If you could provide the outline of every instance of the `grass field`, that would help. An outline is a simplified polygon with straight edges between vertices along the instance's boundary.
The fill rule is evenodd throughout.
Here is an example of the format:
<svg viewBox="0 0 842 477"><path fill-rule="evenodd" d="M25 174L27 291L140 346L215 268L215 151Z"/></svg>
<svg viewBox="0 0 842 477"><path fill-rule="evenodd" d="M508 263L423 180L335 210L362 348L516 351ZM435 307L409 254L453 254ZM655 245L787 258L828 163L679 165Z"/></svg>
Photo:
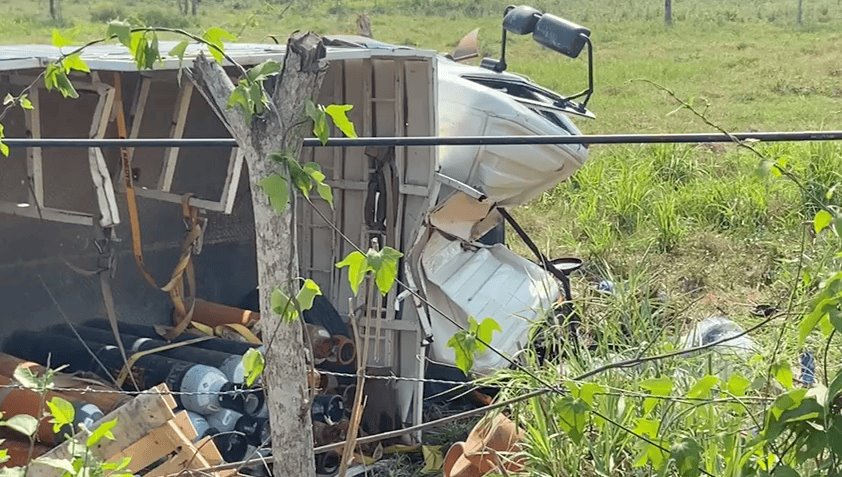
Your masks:
<svg viewBox="0 0 842 477"><path fill-rule="evenodd" d="M589 260L587 279L609 276L643 290L657 288L678 304L695 303L674 322L659 322L657 314L625 313L621 302L591 307L593 324L627 320L632 332L629 344L658 341L664 332L678 332L686 321L720 310L747 324L757 320L746 313L753 304L767 303L785 308L795 283L797 299L830 261L836 243L823 236L814 241L805 227L822 203L842 204L840 193L830 197L824 192L842 180L842 144L808 143L759 146L771 160L783 160L805 181L803 189L779 177L758 174L759 160L753 153L730 146L593 146L591 160L574 178L515 213L550 256L580 254ZM727 0L674 1L675 26L664 27L661 0L581 0L577 2L534 1L533 5L590 27L595 48L596 93L591 105L598 119L575 121L587 133L713 131L704 122L679 106L668 95L640 79L657 82L704 109L702 97L708 100L707 118L730 131L839 129L842 119L842 5L838 0L806 0L803 25L796 25L796 0ZM175 2L136 1L105 3L62 0L60 29L74 30L79 40L102 36L105 21L115 16L137 16L149 24L197 29L219 25L249 41L266 41L266 34L282 35L296 29L312 29L322 33L355 33L356 13L368 12L376 39L447 51L469 30L481 26L480 40L487 56L499 54L499 14L505 4L497 1L435 0L309 1L287 6L250 0L204 0L197 18L179 16ZM526 74L545 86L566 93L580 90L585 80L584 60L570 60L540 49L527 38L515 38L508 58L511 71ZM46 12L46 1L10 0L13 7L0 18L1 43L46 43L56 25ZM795 364L798 351L792 344L795 333L790 325L779 354ZM761 344L776 342L780 327L756 335ZM562 463L540 475L565 475L576 470ZM610 463L595 464L589 475L612 475ZM565 447L546 457L548 461L582 451ZM807 345L816 351L822 343L810 341ZM581 290L593 281L579 280Z"/></svg>

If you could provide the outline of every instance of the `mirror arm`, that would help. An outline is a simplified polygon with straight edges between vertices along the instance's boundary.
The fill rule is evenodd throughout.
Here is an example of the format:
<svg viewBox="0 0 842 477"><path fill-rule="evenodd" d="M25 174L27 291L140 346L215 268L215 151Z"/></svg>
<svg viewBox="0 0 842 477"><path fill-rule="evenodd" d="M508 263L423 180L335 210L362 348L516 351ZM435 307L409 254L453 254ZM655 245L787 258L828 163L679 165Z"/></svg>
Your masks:
<svg viewBox="0 0 842 477"><path fill-rule="evenodd" d="M495 65L494 70L495 72L500 73L507 69L506 57L507 41L507 30L504 28L502 28L502 36L501 57L499 62ZM504 18L511 10L515 8L515 5L510 5L505 8L503 15Z"/></svg>
<svg viewBox="0 0 842 477"><path fill-rule="evenodd" d="M574 95L563 98L558 102L574 105L579 109L584 110L593 94L594 90L593 59L593 50L592 43L589 37L583 34L579 35L584 39L587 47L588 61L588 87L583 91ZM579 105L575 105L572 101L581 97L586 97Z"/></svg>
<svg viewBox="0 0 842 477"><path fill-rule="evenodd" d="M588 51L588 87L586 96L582 103L582 107L585 108L591 97L594 91L593 54L593 50L592 43L589 37L583 34L579 35L585 39L585 40Z"/></svg>

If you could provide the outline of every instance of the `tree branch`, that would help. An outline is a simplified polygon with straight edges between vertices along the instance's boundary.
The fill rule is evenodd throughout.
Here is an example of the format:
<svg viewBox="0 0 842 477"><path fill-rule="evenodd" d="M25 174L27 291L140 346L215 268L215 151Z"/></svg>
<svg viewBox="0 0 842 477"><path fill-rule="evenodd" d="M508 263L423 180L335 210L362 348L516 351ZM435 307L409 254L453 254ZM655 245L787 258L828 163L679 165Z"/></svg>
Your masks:
<svg viewBox="0 0 842 477"><path fill-rule="evenodd" d="M235 87L223 67L200 52L193 62L193 67L186 70L187 77L195 84L197 89L217 115L238 143L244 140L250 136L250 125L245 115L239 110L235 108L229 108L227 101Z"/></svg>

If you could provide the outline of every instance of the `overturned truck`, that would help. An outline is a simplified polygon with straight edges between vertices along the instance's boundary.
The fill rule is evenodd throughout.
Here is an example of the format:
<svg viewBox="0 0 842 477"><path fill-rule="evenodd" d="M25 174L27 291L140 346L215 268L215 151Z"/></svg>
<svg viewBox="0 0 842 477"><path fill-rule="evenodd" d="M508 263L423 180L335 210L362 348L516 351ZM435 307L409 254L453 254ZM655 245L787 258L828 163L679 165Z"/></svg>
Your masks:
<svg viewBox="0 0 842 477"><path fill-rule="evenodd" d="M160 405L165 420L124 423L134 440L111 446L114 456L136 447L144 434L177 421L188 441L209 438L219 453L199 459L197 465L240 460L266 446L266 413L261 397L244 391L242 353L261 344L250 328L258 319L253 218L244 161L237 148L40 148L15 149L0 170L0 280L0 293L7 321L0 363L60 366L68 388L91 384L134 391L161 387L188 393ZM378 319L368 327L359 322L360 338L375 340L366 364L368 375L384 377L367 382L364 432L375 433L422 422L426 375L447 376L456 360L446 341L472 318L493 317L504 331L494 337L494 348L509 356L529 343L529 328L570 296L564 273L577 266L575 260L526 259L505 247L502 231L507 221L523 234L505 210L522 205L574 174L588 158L584 144L528 146L498 145L350 148L304 148L301 160L318 162L334 192L334 208L314 197L319 213L299 203L296 231L300 275L315 281L324 293L304 316L314 349L313 358L321 374L312 379L320 392L312 406L318 444L339 438L353 392L356 354L349 322L347 270L334 266L356 247L367 248L373 239L404 252L398 278L410 288L394 288L383 301L362 303ZM588 29L527 7L508 8L504 17L502 58L470 66L472 33L451 56L349 36L326 36L328 68L318 102L354 105L349 115L361 137L416 136L579 135L568 115L593 117L586 107L593 89L590 60L588 87L580 94L564 97L506 69L506 34L531 34L539 44L572 58L591 52ZM29 93L35 109L11 111L4 121L7 138L202 138L231 137L213 110L178 71L180 60L167 57L151 71L139 71L123 47L95 46L82 53L92 73L72 78L81 96L72 103L39 85ZM163 284L188 259L195 288L194 328L170 341L160 334L172 323L174 302L136 267L138 244L146 267ZM16 94L62 53L52 46L0 46L0 94ZM231 44L226 53L245 67L284 57L283 45ZM127 396L92 403L83 394L71 396L90 423L114 412L129 416ZM163 454L131 470L137 474L164 475L179 456ZM505 356L488 350L476 357L474 373L489 373L509 365ZM335 472L335 462L322 455L318 466L321 473ZM214 438L214 432L238 429L245 438ZM122 342L116 342L108 317L117 317ZM185 257L184 238L198 229L191 246ZM120 347L132 356L131 366L125 370ZM131 156L132 170L123 170L122 152ZM9 397L0 400L0 410L14 409ZM202 51L198 46L187 48L188 60ZM128 186L138 201L126 201ZM319 216L332 219L339 233ZM45 446L43 454L60 452Z"/></svg>

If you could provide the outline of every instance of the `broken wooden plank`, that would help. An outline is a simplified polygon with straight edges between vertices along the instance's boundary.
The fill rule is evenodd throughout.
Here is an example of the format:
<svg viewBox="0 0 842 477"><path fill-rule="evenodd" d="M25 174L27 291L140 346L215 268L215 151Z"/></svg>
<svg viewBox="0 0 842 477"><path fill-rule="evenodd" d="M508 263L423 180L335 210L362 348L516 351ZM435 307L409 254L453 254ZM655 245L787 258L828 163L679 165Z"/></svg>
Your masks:
<svg viewBox="0 0 842 477"><path fill-rule="evenodd" d="M139 395L124 405L108 414L94 425L91 430L95 429L106 422L117 419L117 424L112 430L115 440L104 439L91 449L91 453L101 459L107 459L119 455L121 451L144 437L157 427L164 425L174 417L173 409L176 405L175 401L169 393L169 389L164 383L146 393ZM28 477L61 477L63 471L43 464L35 464L30 467ZM45 454L46 458L65 460L72 458L71 451L72 441L66 441Z"/></svg>

